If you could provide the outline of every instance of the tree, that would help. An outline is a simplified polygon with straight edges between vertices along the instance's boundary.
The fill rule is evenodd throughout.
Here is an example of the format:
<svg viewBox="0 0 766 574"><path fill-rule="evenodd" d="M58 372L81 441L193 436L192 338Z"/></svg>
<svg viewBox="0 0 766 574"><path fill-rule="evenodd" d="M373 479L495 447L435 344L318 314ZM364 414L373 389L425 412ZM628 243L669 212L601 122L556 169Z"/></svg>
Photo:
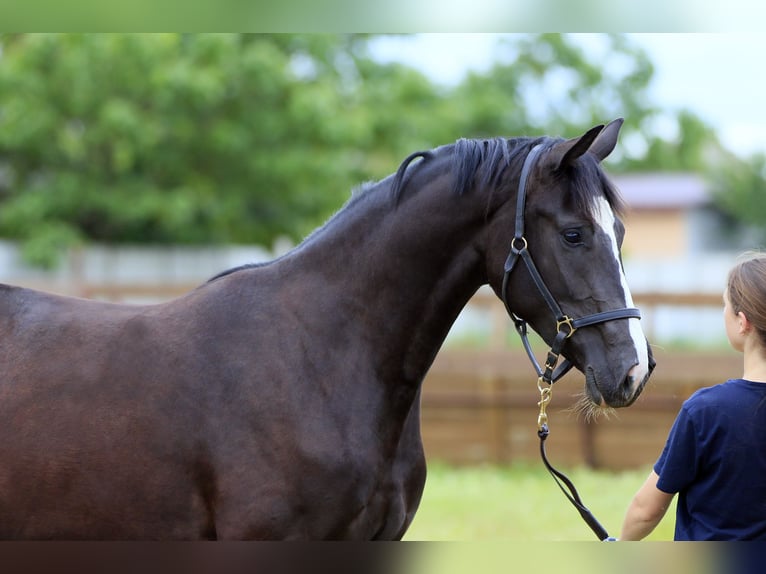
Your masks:
<svg viewBox="0 0 766 574"><path fill-rule="evenodd" d="M512 36L500 47L496 63L487 74L472 74L456 91L454 108L462 110L459 130L489 135L500 133L517 134L548 133L571 137L581 133L584 127L607 122L617 117L624 117L626 121L621 133L621 144L610 159L610 169L618 171L667 170L694 170L702 167L711 151L721 149L712 129L701 119L687 110L674 111L662 109L652 102L649 92L654 68L646 53L626 36L619 34L602 34L587 49L575 36L567 34L530 34ZM675 132L675 136L667 137L667 131Z"/></svg>
<svg viewBox="0 0 766 574"><path fill-rule="evenodd" d="M499 45L495 65L485 74L474 73L453 89L438 87L421 73L402 63L382 64L370 55L367 35L277 34L78 34L0 35L0 235L21 240L28 258L41 264L54 264L58 251L78 242L145 243L272 243L279 235L298 240L340 206L356 183L388 175L408 153L468 137L556 134L566 137L580 134L584 127L625 116L619 151L610 158L610 169L689 169L699 167L718 145L712 131L694 114L659 111L646 94L654 70L646 55L623 35L603 35L596 55L566 34L513 34ZM656 128L660 121L675 123L678 138L665 139Z"/></svg>
<svg viewBox="0 0 766 574"><path fill-rule="evenodd" d="M268 244L278 235L301 237L344 199L351 186L353 147L360 127L353 114L339 113L354 106L342 59L360 39L352 36L308 35L44 35L6 37L0 62L0 234L23 240L29 258L46 265L55 261L55 247L82 241L161 243L243 242Z"/></svg>
<svg viewBox="0 0 766 574"><path fill-rule="evenodd" d="M647 106L644 94L653 71L651 64L643 53L629 44L621 35L603 35L606 45L601 49L622 64L613 71L592 57L572 36L559 34L512 35L499 46L496 63L487 74L471 74L458 90L456 96L466 112L462 118L462 129L494 135L499 132L513 134L536 133L557 133L565 135L580 133L585 126L623 116L636 123L655 110Z"/></svg>
<svg viewBox="0 0 766 574"><path fill-rule="evenodd" d="M761 241L766 241L766 154L755 154L748 158L728 157L726 161L720 163L715 170L709 170L708 175L716 206L730 218L732 234L746 230L753 231Z"/></svg>

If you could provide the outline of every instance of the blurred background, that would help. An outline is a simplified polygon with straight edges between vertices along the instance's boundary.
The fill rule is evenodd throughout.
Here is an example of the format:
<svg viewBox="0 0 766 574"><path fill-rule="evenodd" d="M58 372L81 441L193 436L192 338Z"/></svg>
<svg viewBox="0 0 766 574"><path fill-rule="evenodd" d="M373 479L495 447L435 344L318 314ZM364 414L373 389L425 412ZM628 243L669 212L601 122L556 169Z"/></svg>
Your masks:
<svg viewBox="0 0 766 574"><path fill-rule="evenodd" d="M766 116L761 111L762 89L755 72L766 42L752 34L0 34L0 281L66 294L135 303L151 303L177 296L228 267L272 258L286 252L343 205L356 185L392 174L406 155L467 137L537 135L577 136L594 125L625 117L619 143L605 166L628 202L623 264L658 362L652 381L634 407L590 422L572 412L583 377L573 372L557 385L551 408L550 459L577 476L593 509L614 532L632 495L659 454L679 406L692 391L741 374L740 357L728 348L721 322L721 298L726 272L741 251L761 248L766 237ZM424 384L422 431L431 470L422 505L407 538L415 540L528 539L588 540L592 536L544 473L537 457L535 378L499 301L482 288L460 317ZM672 539L672 511L654 536Z"/></svg>

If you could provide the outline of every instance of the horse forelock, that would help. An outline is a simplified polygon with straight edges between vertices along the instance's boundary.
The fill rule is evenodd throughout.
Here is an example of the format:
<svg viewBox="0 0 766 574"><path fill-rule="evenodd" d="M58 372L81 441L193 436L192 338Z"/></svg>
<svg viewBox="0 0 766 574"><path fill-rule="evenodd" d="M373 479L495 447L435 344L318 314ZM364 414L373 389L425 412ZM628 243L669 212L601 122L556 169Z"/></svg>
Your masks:
<svg viewBox="0 0 766 574"><path fill-rule="evenodd" d="M577 160L575 165L567 168L562 176L567 177L570 199L575 209L587 215L592 219L596 218L598 207L598 199L604 197L616 216L623 216L625 209L625 202L616 186L612 183L595 158L588 153Z"/></svg>

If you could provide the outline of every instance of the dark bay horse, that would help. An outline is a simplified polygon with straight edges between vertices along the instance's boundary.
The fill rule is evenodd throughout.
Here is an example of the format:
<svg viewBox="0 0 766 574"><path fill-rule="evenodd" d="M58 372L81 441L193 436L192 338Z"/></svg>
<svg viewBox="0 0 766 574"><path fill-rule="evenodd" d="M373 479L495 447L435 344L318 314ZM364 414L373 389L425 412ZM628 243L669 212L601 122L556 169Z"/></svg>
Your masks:
<svg viewBox="0 0 766 574"><path fill-rule="evenodd" d="M0 286L0 539L398 539L404 534L418 506L425 481L425 463L419 428L420 385L456 317L479 286L488 283L499 294L516 221L516 203L522 166L534 146L540 155L526 176L525 239L546 284L562 309L573 317L633 306L618 254L624 231L619 218L620 198L599 165L615 146L622 121L618 120L573 139L531 138L468 140L409 156L394 175L358 191L343 209L290 253L272 262L228 270L175 301L149 306L119 305L53 295L13 286ZM623 317L579 329L566 341L562 354L586 375L586 391L593 401L619 407L630 405L642 389L654 364L637 318ZM558 329L528 272L520 266L507 279L508 305L550 344Z"/></svg>

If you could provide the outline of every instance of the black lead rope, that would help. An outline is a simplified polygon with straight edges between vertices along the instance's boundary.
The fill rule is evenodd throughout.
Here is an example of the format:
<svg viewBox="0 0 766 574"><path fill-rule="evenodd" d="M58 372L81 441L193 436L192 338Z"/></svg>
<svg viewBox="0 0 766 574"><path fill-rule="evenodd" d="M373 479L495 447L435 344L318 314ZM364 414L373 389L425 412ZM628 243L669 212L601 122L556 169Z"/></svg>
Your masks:
<svg viewBox="0 0 766 574"><path fill-rule="evenodd" d="M598 538L600 541L608 541L615 540L608 533L582 501L576 488L570 479L551 465L547 457L545 447L545 441L549 432L546 424L544 430L537 431L540 438L540 453L545 466L552 476L560 489L578 511L582 518Z"/></svg>
<svg viewBox="0 0 766 574"><path fill-rule="evenodd" d="M555 468L548 459L545 447L545 442L549 435L548 417L546 411L547 406L550 402L552 397L552 382L546 382L542 376L538 380L538 387L541 397L538 405L540 409L538 417L538 435L540 439L540 452L543 463L564 495L578 511L584 521L601 541L609 541L614 540L585 505L582 500L574 484L566 475Z"/></svg>

